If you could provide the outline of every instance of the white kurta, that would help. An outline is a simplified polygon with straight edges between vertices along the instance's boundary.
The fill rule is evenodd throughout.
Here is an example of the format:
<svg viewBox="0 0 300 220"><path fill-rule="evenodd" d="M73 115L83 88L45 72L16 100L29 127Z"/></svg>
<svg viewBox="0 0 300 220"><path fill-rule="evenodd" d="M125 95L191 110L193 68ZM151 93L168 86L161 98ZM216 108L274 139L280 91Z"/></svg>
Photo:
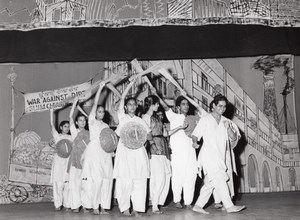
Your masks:
<svg viewBox="0 0 300 220"><path fill-rule="evenodd" d="M133 208L135 211L144 212L145 210L146 194L146 187L147 179L150 175L149 161L145 147L142 147L138 149L130 149L124 146L121 139L120 139L117 147L113 175L116 180L116 197L118 201L120 211L122 212L130 208L130 199L132 202ZM121 129L129 122L136 122L144 126L147 132L151 132L145 121L140 118L136 116L132 117L123 112L118 115L119 120L119 124L117 128L116 133L120 136Z"/></svg>
<svg viewBox="0 0 300 220"><path fill-rule="evenodd" d="M114 178L119 178L138 179L149 178L150 174L149 161L145 147L143 147L136 149L130 149L124 146L121 139L120 139L117 147L115 159L114 172ZM136 122L144 126L147 132L150 132L150 129L143 119L136 116L132 117L125 113L119 115L119 124L116 130L117 135L120 136L120 132L124 126L129 122Z"/></svg>
<svg viewBox="0 0 300 220"><path fill-rule="evenodd" d="M211 184L212 189L213 188L220 183L223 182L228 184L227 191L229 186L229 190L228 194L232 197L234 192L232 178L232 172L236 172L234 156L232 146L236 145L240 135L239 131L236 125L230 120L222 116L221 117L219 124L211 114L208 114L200 119L192 135L196 136L199 140L203 137L203 144L198 157L198 163L199 171L203 170L205 177L205 185ZM227 130L224 125L224 121L230 121L237 135L237 138L235 142L230 142ZM221 198L223 196L219 195L226 192L219 192L218 194ZM227 187L223 187L224 190ZM200 193L200 199L201 197L201 191Z"/></svg>
<svg viewBox="0 0 300 220"><path fill-rule="evenodd" d="M172 175L172 186L173 196L174 202L180 202L182 190L185 204L190 205L193 200L195 185L197 174L197 169L196 154L195 150L192 146L192 139L185 134L184 130L180 130L170 136L170 144L172 151L171 159ZM178 114L174 113L170 108L166 113L167 118L170 122L170 130L174 129L184 124L185 116L182 114Z"/></svg>
<svg viewBox="0 0 300 220"><path fill-rule="evenodd" d="M106 123L99 121L95 119L89 119L90 141L87 147L83 156L82 181L82 204L85 208L89 208L98 209L99 205L105 209L110 209L111 205L111 201L113 180L112 176L113 172L112 153L106 153L102 148L100 144L100 134L103 128L108 128L108 125Z"/></svg>
<svg viewBox="0 0 300 220"><path fill-rule="evenodd" d="M63 205L68 208L68 184L67 180L68 180L67 168L68 164L68 159L70 158L64 158L60 157L56 154L55 154L52 165L51 174L51 182L53 185L53 195L54 205L57 209L58 208ZM63 139L67 139L71 141L72 139L70 135L62 134L57 133L59 132L55 132L52 134L54 139L55 143Z"/></svg>

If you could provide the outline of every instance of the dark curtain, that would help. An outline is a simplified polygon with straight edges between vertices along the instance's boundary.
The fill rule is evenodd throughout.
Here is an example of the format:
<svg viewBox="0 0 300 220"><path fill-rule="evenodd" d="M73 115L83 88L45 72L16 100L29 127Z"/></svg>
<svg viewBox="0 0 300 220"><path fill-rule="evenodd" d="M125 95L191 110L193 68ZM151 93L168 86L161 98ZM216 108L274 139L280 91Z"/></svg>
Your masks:
<svg viewBox="0 0 300 220"><path fill-rule="evenodd" d="M21 63L42 62L69 62L92 61L121 60L131 60L135 58L141 60L158 59L203 58L240 57L262 55L287 54L300 55L300 28L274 28L266 26L252 25L208 25L195 27L189 26L172 26L144 27L134 26L123 28L62 28L44 29L29 31L0 31L0 62L17 62Z"/></svg>
<svg viewBox="0 0 300 220"><path fill-rule="evenodd" d="M44 29L29 31L0 31L0 63L14 62L21 63L66 62L100 61L131 60L135 58L141 60L153 60L168 59L242 57L251 56L283 54L291 54L296 55L295 60L295 78L297 125L299 135L300 121L300 103L299 99L300 95L300 76L298 72L300 68L300 51L300 28L284 27L272 27L257 25L207 25L194 27L190 26L177 26L172 26L145 27L137 26L132 26L124 28L62 28Z"/></svg>

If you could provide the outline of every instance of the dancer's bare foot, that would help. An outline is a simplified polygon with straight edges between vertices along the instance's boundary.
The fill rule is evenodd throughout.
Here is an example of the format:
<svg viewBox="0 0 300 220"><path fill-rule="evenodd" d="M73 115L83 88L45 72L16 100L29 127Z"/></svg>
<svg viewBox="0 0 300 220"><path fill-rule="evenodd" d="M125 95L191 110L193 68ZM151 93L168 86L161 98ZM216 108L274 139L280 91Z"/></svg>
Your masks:
<svg viewBox="0 0 300 220"><path fill-rule="evenodd" d="M242 205L244 206L235 206L235 205L231 207L226 209L227 212L230 213L234 213L239 212L246 208L246 206Z"/></svg>
<svg viewBox="0 0 300 220"><path fill-rule="evenodd" d="M131 214L132 216L137 217L141 217L142 215L137 212L138 211L133 210Z"/></svg>
<svg viewBox="0 0 300 220"><path fill-rule="evenodd" d="M128 209L126 210L122 213L126 216L131 216L130 210Z"/></svg>
<svg viewBox="0 0 300 220"><path fill-rule="evenodd" d="M160 209L167 209L168 207L168 205L162 206L164 205L159 206L162 208Z"/></svg>
<svg viewBox="0 0 300 220"><path fill-rule="evenodd" d="M181 203L180 202L176 202L174 206L179 209L182 209L183 207Z"/></svg>
<svg viewBox="0 0 300 220"><path fill-rule="evenodd" d="M186 205L185 207L186 209L190 209L194 206L190 205Z"/></svg>
<svg viewBox="0 0 300 220"><path fill-rule="evenodd" d="M101 208L100 214L103 215L108 215L109 214L105 209Z"/></svg>
<svg viewBox="0 0 300 220"><path fill-rule="evenodd" d="M215 203L214 208L219 209L223 207L224 206L220 203Z"/></svg>
<svg viewBox="0 0 300 220"><path fill-rule="evenodd" d="M62 210L62 206L58 207L55 207L55 211L61 211Z"/></svg>
<svg viewBox="0 0 300 220"><path fill-rule="evenodd" d="M96 215L100 215L100 213L99 209L93 209L93 214Z"/></svg>
<svg viewBox="0 0 300 220"><path fill-rule="evenodd" d="M163 212L159 210L160 209L156 206L157 207L152 207L152 213L155 214L162 214Z"/></svg>
<svg viewBox="0 0 300 220"><path fill-rule="evenodd" d="M196 205L193 205L195 206L191 209L194 211L202 214L208 214L210 213L206 211L202 208Z"/></svg>
<svg viewBox="0 0 300 220"><path fill-rule="evenodd" d="M85 209L87 208L82 208L83 213L89 213L89 210Z"/></svg>
<svg viewBox="0 0 300 220"><path fill-rule="evenodd" d="M80 211L80 208L76 208L78 209L73 209L72 212L77 213L81 212Z"/></svg>

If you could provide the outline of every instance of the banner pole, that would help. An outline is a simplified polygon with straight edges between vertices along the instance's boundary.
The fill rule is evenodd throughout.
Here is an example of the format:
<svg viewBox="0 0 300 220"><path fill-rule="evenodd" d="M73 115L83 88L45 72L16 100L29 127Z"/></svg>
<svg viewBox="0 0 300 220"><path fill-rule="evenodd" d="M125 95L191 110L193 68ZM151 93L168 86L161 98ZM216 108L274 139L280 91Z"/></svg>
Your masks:
<svg viewBox="0 0 300 220"><path fill-rule="evenodd" d="M13 65L10 69L10 72L7 77L8 77L9 80L11 85L11 119L10 136L10 149L8 163L8 175L10 175L10 170L11 158L13 150L14 144L14 133L15 113L15 105L14 88L14 82L16 81L17 75L14 70Z"/></svg>

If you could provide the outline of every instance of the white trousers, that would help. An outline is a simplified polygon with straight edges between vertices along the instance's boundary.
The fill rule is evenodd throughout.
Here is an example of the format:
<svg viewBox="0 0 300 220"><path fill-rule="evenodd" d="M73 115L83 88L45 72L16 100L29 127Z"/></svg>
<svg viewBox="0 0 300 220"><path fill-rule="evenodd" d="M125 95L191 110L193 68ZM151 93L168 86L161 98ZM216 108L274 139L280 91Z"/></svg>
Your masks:
<svg viewBox="0 0 300 220"><path fill-rule="evenodd" d="M134 179L116 178L116 198L117 198L120 211L123 212L128 209L130 208L130 201L132 202L133 210L140 212L145 212L146 195L147 189L147 179Z"/></svg>
<svg viewBox="0 0 300 220"><path fill-rule="evenodd" d="M153 207L160 205L164 205L165 202L169 191L171 174L170 161L169 162L165 155L151 155L150 164L151 173L150 180L150 196L152 203Z"/></svg>
<svg viewBox="0 0 300 220"><path fill-rule="evenodd" d="M204 207L215 189L215 194L217 197L216 199L222 202L225 208L228 208L234 205L232 202L228 186L226 179L224 179L222 174L219 175L215 175L215 177L211 179L209 179L209 181L207 176L205 176L204 183L200 191L200 194L197 200L196 205L202 208ZM220 177L220 178L217 177L221 176Z"/></svg>
<svg viewBox="0 0 300 220"><path fill-rule="evenodd" d="M70 208L72 209L76 209L80 207L81 205L81 169L78 169L71 165L69 173L69 178L68 203Z"/></svg>
<svg viewBox="0 0 300 220"><path fill-rule="evenodd" d="M67 208L69 208L68 199L68 182L56 181L53 184L53 199L55 208L58 208L62 206L62 205Z"/></svg>
<svg viewBox="0 0 300 220"><path fill-rule="evenodd" d="M214 188L213 193L214 203L221 203L221 200L215 189Z"/></svg>
<svg viewBox="0 0 300 220"><path fill-rule="evenodd" d="M113 180L111 179L103 179L93 180L91 178L87 179L83 179L82 182L82 196L81 194L82 203L83 207L88 208L98 209L99 205L104 209L110 209L111 207L112 192Z"/></svg>
<svg viewBox="0 0 300 220"><path fill-rule="evenodd" d="M172 169L172 183L173 201L176 203L181 201L181 195L183 190L183 197L185 205L189 205L192 203L194 195L195 185L196 180L197 176L196 172L189 172L189 170L186 171L186 175L180 175L177 170L177 172L174 171L174 169Z"/></svg>

